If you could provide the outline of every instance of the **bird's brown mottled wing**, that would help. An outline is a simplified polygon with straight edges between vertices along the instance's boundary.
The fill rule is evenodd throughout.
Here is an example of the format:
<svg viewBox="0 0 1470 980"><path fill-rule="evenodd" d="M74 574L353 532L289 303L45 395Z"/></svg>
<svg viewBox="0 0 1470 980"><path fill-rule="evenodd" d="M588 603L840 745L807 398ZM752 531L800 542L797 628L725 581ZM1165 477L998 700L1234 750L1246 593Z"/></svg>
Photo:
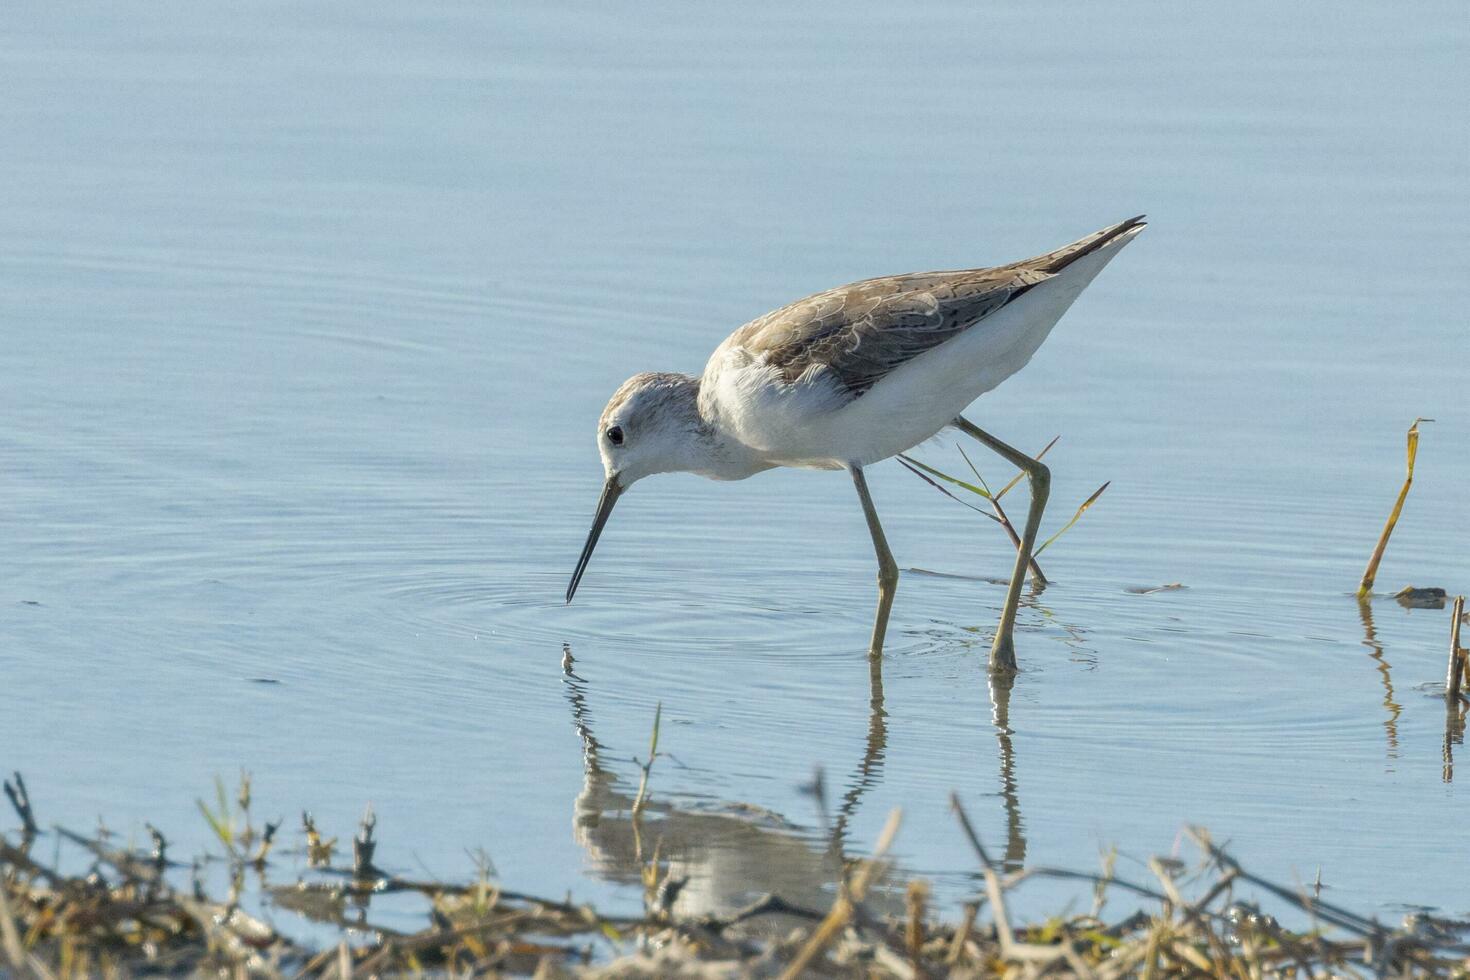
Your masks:
<svg viewBox="0 0 1470 980"><path fill-rule="evenodd" d="M1049 253L1001 267L900 275L857 282L808 297L752 321L729 338L727 345L738 345L755 361L776 368L789 383L827 373L852 398L858 397L898 366L970 328L1031 287L1052 277L1074 262L1145 222L1141 215L1102 230Z"/></svg>
<svg viewBox="0 0 1470 980"><path fill-rule="evenodd" d="M998 309L1025 288L1051 277L1047 273L1021 268L1008 268L907 274L858 282L808 297L752 321L730 337L756 361L778 369L789 383L826 372L852 397L858 397L901 364L959 334Z"/></svg>

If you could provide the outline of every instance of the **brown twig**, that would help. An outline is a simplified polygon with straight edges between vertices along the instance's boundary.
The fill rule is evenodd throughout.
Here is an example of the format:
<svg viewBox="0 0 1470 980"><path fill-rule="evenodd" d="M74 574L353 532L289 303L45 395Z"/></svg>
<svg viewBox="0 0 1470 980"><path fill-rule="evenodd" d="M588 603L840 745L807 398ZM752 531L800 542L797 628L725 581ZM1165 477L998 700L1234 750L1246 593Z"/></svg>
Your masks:
<svg viewBox="0 0 1470 980"><path fill-rule="evenodd" d="M700 927L718 933L740 923L764 914L780 914L813 921L822 921L824 913L791 903L777 895L768 893L740 909L725 915L715 915L705 916L695 922Z"/></svg>
<svg viewBox="0 0 1470 980"><path fill-rule="evenodd" d="M999 501L998 497L992 497L990 503L1000 524L1007 534L1015 548L1019 550L1022 545L1022 540ZM1033 580L1041 587L1050 583L1047 577L1043 574L1033 553L1029 560L1028 566Z"/></svg>
<svg viewBox="0 0 1470 980"><path fill-rule="evenodd" d="M1243 870L1237 861L1212 841L1207 833L1198 828L1188 828L1188 834L1223 870L1234 871L1240 880L1250 883L1303 910L1328 922L1375 942L1381 942L1388 932L1376 921L1365 918L1340 907L1286 888Z"/></svg>
<svg viewBox="0 0 1470 980"><path fill-rule="evenodd" d="M796 980L804 975L811 964L832 942L853 916L857 905L863 901L882 864L882 859L894 840L902 820L902 810L894 809L879 837L872 856L858 872L844 879L832 908L824 919L814 930L800 951L781 974L781 980Z"/></svg>
<svg viewBox="0 0 1470 980"><path fill-rule="evenodd" d="M29 837L39 834L39 828L35 820L31 803L24 780L19 771L13 772L14 784L8 780L3 782L3 790L22 822L24 834Z"/></svg>
<svg viewBox="0 0 1470 980"><path fill-rule="evenodd" d="M924 924L928 895L928 887L923 881L917 879L909 881L906 891L906 904L907 918L904 939L910 963L916 974L922 973L922 953L925 933Z"/></svg>
<svg viewBox="0 0 1470 980"><path fill-rule="evenodd" d="M964 953L966 945L970 937L979 908L978 902L965 902L962 921L953 936L948 953L946 954L945 963L952 966L958 963Z"/></svg>
<svg viewBox="0 0 1470 980"><path fill-rule="evenodd" d="M968 841L985 868L994 868L995 864L984 847L973 827L957 793L951 792L950 797L950 802L952 810L955 814Z"/></svg>

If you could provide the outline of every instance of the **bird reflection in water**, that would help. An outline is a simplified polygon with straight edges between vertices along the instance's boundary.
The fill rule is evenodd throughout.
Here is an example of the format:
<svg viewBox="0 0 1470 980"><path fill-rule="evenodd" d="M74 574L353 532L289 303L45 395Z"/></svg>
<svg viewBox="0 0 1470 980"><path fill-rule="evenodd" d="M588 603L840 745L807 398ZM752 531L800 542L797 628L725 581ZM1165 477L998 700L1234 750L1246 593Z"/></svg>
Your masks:
<svg viewBox="0 0 1470 980"><path fill-rule="evenodd" d="M651 858L661 864L658 879L682 883L669 902L669 911L678 916L728 915L768 892L801 907L823 909L830 905L845 856L850 830L866 796L882 782L888 734L880 658L871 658L869 711L862 755L847 778L829 825L821 798L825 833L820 837L763 808L732 804L720 810L675 805L655 794L634 819L636 787L605 763L606 752L594 733L589 682L576 672L571 648L564 645L562 666L565 694L582 747L583 785L574 802L573 833L597 875L616 884L647 887L645 871ZM1006 819L1005 868L1015 871L1025 863L1026 847L1008 709L1014 677L990 677L993 728L999 749L999 783ZM881 890L870 899L876 910L891 903L893 912L902 908L902 895Z"/></svg>
<svg viewBox="0 0 1470 980"><path fill-rule="evenodd" d="M1012 730L1009 726L1009 711L1010 697L1015 680L1014 676L992 674L989 679L989 689L992 705L992 720L999 748L1001 795L1006 815L1007 841L1003 865L1006 871L1020 870L1024 866L1027 846L1017 786Z"/></svg>
<svg viewBox="0 0 1470 980"><path fill-rule="evenodd" d="M821 840L777 814L756 806L731 804L720 810L676 806L654 794L644 805L637 821L633 816L636 788L604 763L605 750L594 733L588 681L578 674L569 645L563 648L563 681L575 729L582 743L584 782L574 804L574 836L600 878L619 884L643 884L646 861L653 858L663 865L659 878L682 883L668 909L677 916L727 915L768 893L801 907L823 909L830 905L841 869L841 838L867 792L880 782L887 736L880 675L874 670L868 730L863 753L842 797L829 840ZM883 894L874 894L870 903L879 909L887 903ZM901 899L895 897L894 909L901 908Z"/></svg>
<svg viewBox="0 0 1470 980"><path fill-rule="evenodd" d="M810 908L827 908L839 869L828 850L778 814L753 806L732 805L722 810L675 806L656 793L646 800L636 821L633 812L637 789L604 762L605 750L594 733L588 682L576 672L570 648L564 648L563 681L575 728L582 742L583 785L574 802L573 833L599 878L633 887L644 883L649 860L660 864L659 879L682 884L669 899L668 911L680 917L729 914L768 892L793 904Z"/></svg>
<svg viewBox="0 0 1470 980"><path fill-rule="evenodd" d="M989 693L991 704L991 721L998 748L999 776L999 791L1006 818L1006 846L1002 865L1007 872L1021 870L1025 865L1027 842L1018 785L1014 732L1009 723L1010 702L1016 676L991 675L989 679ZM1043 620L1050 630L1060 630L1071 661L1093 670L1097 663L1096 653L1089 645L1085 628L1063 621L1053 609L1041 603L1040 599L1049 582L1034 577L1029 579L1027 592L1022 601L1022 607ZM983 635L982 627L965 627L966 631Z"/></svg>
<svg viewBox="0 0 1470 980"><path fill-rule="evenodd" d="M884 699L881 657L869 656L870 682L869 721L864 754L851 778L839 804L831 835L833 848L839 860L846 846L850 823L864 795L881 780L887 742L887 714L884 708Z"/></svg>

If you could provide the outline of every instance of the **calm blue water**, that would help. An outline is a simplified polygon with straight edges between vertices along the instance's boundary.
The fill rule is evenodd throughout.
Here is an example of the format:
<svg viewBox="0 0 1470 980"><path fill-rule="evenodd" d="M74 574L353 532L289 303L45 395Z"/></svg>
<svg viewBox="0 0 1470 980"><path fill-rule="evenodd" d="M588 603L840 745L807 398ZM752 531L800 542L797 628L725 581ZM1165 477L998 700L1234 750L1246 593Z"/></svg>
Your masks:
<svg viewBox="0 0 1470 980"><path fill-rule="evenodd" d="M1016 862L1090 867L1108 845L1138 857L1171 849L1184 823L1206 824L1258 873L1325 880L1332 898L1390 918L1411 902L1466 916L1463 867L1441 857L1462 823L1469 772L1446 770L1442 682L1449 614L1377 601L1366 624L1350 594L1402 477L1404 428L1426 415L1417 481L1379 578L1385 592L1410 583L1469 592L1470 386L1465 385L1470 23L1460 2L1394 9L1252 3L1215 11L1142 1L1115 5L789 5L230 4L190 1L11 9L0 54L0 767L26 773L43 822L165 829L183 854L207 843L193 800L245 767L267 817L308 809L343 839L369 799L380 816L380 863L405 873L468 874L464 847L485 847L508 886L634 908L640 900L626 811L658 702L666 751L653 774L666 853L690 876L689 908L725 907L768 888L808 898L826 881L819 816L800 787L820 767L852 848L868 847L894 805L907 814L896 854L951 902L974 886L946 796L959 791L985 839ZM890 629L881 710L871 711L866 653L874 569L863 519L845 476L781 471L727 486L679 476L643 482L620 506L573 606L560 601L600 484L593 421L615 385L639 369L699 370L712 347L741 322L806 293L874 274L1008 262L1145 210L1153 224L1091 288L1024 372L976 405L972 418L1033 450L1058 433L1050 529L1105 479L1112 488L1042 562L1054 583L1021 612L1021 675L1009 695L988 689L984 653L1004 590L983 581L905 573ZM1011 567L1002 535L888 462L869 475L900 565L985 578ZM1037 890L1035 909L1057 910L1072 890ZM963 465L947 442L924 451L937 466Z"/></svg>

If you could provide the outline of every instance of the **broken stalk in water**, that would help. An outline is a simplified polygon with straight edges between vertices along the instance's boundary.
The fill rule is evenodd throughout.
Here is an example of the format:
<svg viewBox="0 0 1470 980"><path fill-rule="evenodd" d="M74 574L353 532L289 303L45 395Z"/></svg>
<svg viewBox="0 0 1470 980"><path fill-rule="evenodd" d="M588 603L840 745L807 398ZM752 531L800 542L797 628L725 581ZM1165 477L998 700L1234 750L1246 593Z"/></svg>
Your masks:
<svg viewBox="0 0 1470 980"><path fill-rule="evenodd" d="M1418 428L1419 422L1431 422L1435 420L1421 417L1415 419L1407 433L1407 469L1406 478L1364 572L1357 594L1359 600L1364 601L1371 595L1378 568L1392 533L1398 520L1412 484L1419 436Z"/></svg>
<svg viewBox="0 0 1470 980"><path fill-rule="evenodd" d="M1465 595L1456 596L1452 609L1449 660L1447 674L1446 696L1453 703L1459 701L1463 678L1467 670L1467 653L1460 645L1460 629L1465 602Z"/></svg>

